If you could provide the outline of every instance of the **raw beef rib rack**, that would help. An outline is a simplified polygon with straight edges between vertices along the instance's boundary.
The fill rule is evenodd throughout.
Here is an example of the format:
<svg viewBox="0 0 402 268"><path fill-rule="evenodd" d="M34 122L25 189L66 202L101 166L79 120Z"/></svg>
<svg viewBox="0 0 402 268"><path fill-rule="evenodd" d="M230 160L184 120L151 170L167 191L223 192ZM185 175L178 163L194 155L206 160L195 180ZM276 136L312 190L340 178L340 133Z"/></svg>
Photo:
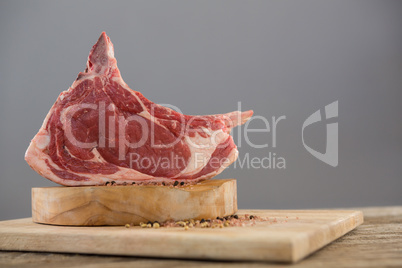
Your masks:
<svg viewBox="0 0 402 268"><path fill-rule="evenodd" d="M114 54L113 45L104 31L90 52L85 71L80 73L70 88L61 93L47 115L39 131L31 142L24 156L29 165L41 175L57 183L68 186L101 185L113 181L117 184L152 183L195 182L208 179L220 173L237 159L238 151L230 134L232 128L245 122L253 115L252 111L241 112L237 111L225 114L198 116L184 115L173 110L154 103L147 99L139 92L131 90L121 77Z"/></svg>

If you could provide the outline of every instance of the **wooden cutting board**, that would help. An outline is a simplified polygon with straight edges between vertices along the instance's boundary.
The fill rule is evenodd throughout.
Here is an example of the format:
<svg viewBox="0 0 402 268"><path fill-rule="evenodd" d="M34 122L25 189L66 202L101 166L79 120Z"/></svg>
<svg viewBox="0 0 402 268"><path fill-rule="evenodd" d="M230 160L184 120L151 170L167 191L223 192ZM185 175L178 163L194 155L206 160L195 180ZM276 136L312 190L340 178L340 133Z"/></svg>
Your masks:
<svg viewBox="0 0 402 268"><path fill-rule="evenodd" d="M214 228L191 228L187 230L179 227L152 229L136 227L126 228L122 226L92 227L57 226L33 223L31 218L0 222L0 250L36 251L139 256L196 259L271 261L290 262L295 262L302 259L327 244L347 233L363 222L363 214L359 211L319 210L239 210L238 215L248 214L269 217L269 221L259 222L254 226Z"/></svg>
<svg viewBox="0 0 402 268"><path fill-rule="evenodd" d="M86 225L90 226L99 225L118 225L133 224L137 225L141 222L155 221L164 222L168 220L201 219L213 219L234 214L237 210L237 191L235 179L206 180L195 185L160 186L152 185L102 186L66 187L52 187L32 188L32 217L34 222L59 225Z"/></svg>

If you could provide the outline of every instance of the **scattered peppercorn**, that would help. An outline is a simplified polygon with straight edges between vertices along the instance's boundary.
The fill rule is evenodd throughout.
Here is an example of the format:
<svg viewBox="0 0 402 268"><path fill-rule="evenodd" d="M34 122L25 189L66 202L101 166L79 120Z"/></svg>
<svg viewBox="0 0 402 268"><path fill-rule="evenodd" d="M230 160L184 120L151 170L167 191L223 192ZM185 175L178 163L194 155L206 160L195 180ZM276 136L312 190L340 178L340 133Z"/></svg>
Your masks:
<svg viewBox="0 0 402 268"><path fill-rule="evenodd" d="M165 182L162 182L162 185L165 186Z"/></svg>
<svg viewBox="0 0 402 268"><path fill-rule="evenodd" d="M176 181L174 182L174 186L176 186L180 183L177 181Z"/></svg>
<svg viewBox="0 0 402 268"><path fill-rule="evenodd" d="M160 223L157 221L149 221L145 223L140 222L139 226L142 228L152 228L177 227L186 228L186 230L192 228L219 228L235 226L236 227L251 226L255 226L257 222L261 222L270 221L269 224L278 222L276 218L270 220L268 217L264 217L253 215L248 214L240 215L233 214L233 215L222 217L219 216L215 218L203 218L200 220L189 219L185 219L178 221L169 220L165 222ZM134 222L133 224L125 224L126 228L130 227L135 226Z"/></svg>
<svg viewBox="0 0 402 268"><path fill-rule="evenodd" d="M182 187L184 184L183 180L180 184Z"/></svg>
<svg viewBox="0 0 402 268"><path fill-rule="evenodd" d="M111 184L112 185L116 184L116 182L114 181L112 181Z"/></svg>
<svg viewBox="0 0 402 268"><path fill-rule="evenodd" d="M106 186L111 182L106 182L105 184Z"/></svg>
<svg viewBox="0 0 402 268"><path fill-rule="evenodd" d="M132 182L132 185L137 184L134 182Z"/></svg>
<svg viewBox="0 0 402 268"><path fill-rule="evenodd" d="M177 223L176 221L176 224L183 227L187 226L187 224L186 223L182 221L178 221Z"/></svg>

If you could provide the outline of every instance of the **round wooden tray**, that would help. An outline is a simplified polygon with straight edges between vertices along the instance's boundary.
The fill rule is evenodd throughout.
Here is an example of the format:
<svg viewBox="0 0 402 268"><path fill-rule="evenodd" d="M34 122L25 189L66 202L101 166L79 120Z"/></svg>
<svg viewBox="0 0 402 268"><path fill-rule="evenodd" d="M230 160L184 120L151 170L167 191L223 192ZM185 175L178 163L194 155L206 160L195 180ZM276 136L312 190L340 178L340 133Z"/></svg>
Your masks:
<svg viewBox="0 0 402 268"><path fill-rule="evenodd" d="M177 187L161 186L138 186L134 185L124 186L56 187L32 188L32 218L34 222L57 225L93 226L98 225L111 225L138 224L142 222L154 221L163 222L167 220L202 219L221 217L234 214L237 210L237 192L235 179L206 180L197 185Z"/></svg>

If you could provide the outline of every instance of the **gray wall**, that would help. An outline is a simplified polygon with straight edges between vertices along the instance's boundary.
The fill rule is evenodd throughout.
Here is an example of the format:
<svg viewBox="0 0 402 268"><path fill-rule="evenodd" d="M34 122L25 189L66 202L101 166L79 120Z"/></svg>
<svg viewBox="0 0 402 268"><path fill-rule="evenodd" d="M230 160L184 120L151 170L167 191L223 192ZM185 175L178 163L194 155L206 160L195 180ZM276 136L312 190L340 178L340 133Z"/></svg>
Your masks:
<svg viewBox="0 0 402 268"><path fill-rule="evenodd" d="M24 162L24 153L31 139L36 133L49 109L61 91L66 90L84 68L89 51L103 29L110 36L115 46L118 65L127 84L155 102L174 104L187 114L208 114L228 112L237 109L237 102L241 100L243 109L253 109L255 114L269 118L285 115L286 119L278 124L277 148L256 149L242 141L240 148L240 158L248 153L253 157L265 157L271 152L286 159L286 170L264 169L228 168L219 178L233 177L238 179L238 199L240 208L300 209L305 208L390 205L402 205L402 128L401 124L402 106L402 3L391 1L120 1L0 1L0 134L0 220L30 216L30 188L56 185L39 176ZM339 166L334 168L316 159L304 149L301 137L302 124L310 114L335 100L339 100ZM325 150L325 123L306 129L306 143L320 151ZM271 142L270 133L252 133L249 138L255 143ZM261 121L251 124L261 128Z"/></svg>

